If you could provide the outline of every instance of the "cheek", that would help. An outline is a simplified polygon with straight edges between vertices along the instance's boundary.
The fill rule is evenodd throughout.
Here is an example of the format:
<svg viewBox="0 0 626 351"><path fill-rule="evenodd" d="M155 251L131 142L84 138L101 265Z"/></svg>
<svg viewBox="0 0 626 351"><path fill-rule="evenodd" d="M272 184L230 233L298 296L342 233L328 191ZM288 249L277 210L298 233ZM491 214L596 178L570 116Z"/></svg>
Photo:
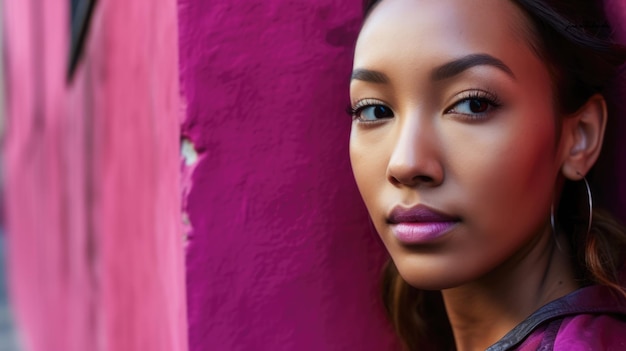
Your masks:
<svg viewBox="0 0 626 351"><path fill-rule="evenodd" d="M495 224L499 223L524 221L528 223L536 223L544 217L545 207L549 208L556 177L554 125L549 114L536 118L537 123L532 123L520 116L506 116L521 123L503 123L490 129L476 130L475 136L456 136L457 140L475 140L457 147L465 152L450 156L456 160L450 163L458 166L450 166L450 174L455 177L461 188L470 193L466 199L475 202L465 204L464 208L468 208L479 214L477 218L486 219Z"/></svg>
<svg viewBox="0 0 626 351"><path fill-rule="evenodd" d="M389 157L385 144L378 141L371 140L370 136L362 131L357 131L353 130L351 133L349 149L352 169L357 186L370 215L374 219L380 217L382 214L374 213L376 206L384 192L384 188L386 185L386 170Z"/></svg>
<svg viewBox="0 0 626 351"><path fill-rule="evenodd" d="M370 173L374 165L372 164L375 160L365 157L366 151L362 144L355 135L354 129L350 137L350 163L352 167L352 172L358 188L365 201L367 190L372 188L372 184L371 177L367 177L366 174Z"/></svg>

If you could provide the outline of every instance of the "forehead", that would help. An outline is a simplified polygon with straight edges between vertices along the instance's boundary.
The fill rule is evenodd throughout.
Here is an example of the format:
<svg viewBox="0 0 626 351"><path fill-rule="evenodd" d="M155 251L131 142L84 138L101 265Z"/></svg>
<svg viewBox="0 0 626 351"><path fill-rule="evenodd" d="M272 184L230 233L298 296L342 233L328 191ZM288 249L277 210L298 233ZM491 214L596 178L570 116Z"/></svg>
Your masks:
<svg viewBox="0 0 626 351"><path fill-rule="evenodd" d="M355 54L355 66L369 66L383 59L388 64L391 55L399 61L419 55L431 54L449 57L456 57L476 52L487 53L505 59L509 55L513 60L522 50L531 53L528 25L527 21L521 9L511 1L498 0L382 0L369 15L361 31L357 42Z"/></svg>

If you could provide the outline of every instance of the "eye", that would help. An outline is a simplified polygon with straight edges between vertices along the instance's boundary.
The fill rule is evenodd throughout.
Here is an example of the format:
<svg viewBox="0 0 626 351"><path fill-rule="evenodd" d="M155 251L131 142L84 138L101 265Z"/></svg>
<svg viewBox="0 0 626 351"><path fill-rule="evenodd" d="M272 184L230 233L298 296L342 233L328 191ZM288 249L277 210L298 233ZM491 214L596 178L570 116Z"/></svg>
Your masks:
<svg viewBox="0 0 626 351"><path fill-rule="evenodd" d="M488 114L502 105L498 102L498 98L493 94L483 91L473 91L467 93L457 102L450 108L445 111L446 114L457 114L475 118L479 118Z"/></svg>
<svg viewBox="0 0 626 351"><path fill-rule="evenodd" d="M350 113L354 119L360 122L373 122L394 117L393 111L387 106L377 101L362 100L352 107Z"/></svg>

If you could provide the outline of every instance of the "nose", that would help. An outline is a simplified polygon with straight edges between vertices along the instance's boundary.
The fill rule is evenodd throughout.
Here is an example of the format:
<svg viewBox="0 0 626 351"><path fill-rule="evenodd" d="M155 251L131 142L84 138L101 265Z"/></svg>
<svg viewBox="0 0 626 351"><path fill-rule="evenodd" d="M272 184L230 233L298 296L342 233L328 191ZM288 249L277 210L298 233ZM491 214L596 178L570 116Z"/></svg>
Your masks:
<svg viewBox="0 0 626 351"><path fill-rule="evenodd" d="M420 122L415 119L397 126L399 130L397 134L397 138L387 167L387 179L393 184L397 186L403 186L414 187L421 186L434 187L440 185L444 179L444 169L441 162L441 151L438 134L433 126L433 122L427 121Z"/></svg>

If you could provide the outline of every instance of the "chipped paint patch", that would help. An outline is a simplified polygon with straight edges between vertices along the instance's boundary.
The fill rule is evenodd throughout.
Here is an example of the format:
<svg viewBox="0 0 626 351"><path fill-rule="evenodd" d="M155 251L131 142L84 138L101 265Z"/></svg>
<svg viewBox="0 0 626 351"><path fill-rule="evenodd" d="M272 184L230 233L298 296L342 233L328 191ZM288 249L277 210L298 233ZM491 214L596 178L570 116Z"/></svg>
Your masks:
<svg viewBox="0 0 626 351"><path fill-rule="evenodd" d="M181 143L181 155L184 161L186 166L191 166L195 164L198 160L198 154L192 141L187 138L184 138Z"/></svg>

